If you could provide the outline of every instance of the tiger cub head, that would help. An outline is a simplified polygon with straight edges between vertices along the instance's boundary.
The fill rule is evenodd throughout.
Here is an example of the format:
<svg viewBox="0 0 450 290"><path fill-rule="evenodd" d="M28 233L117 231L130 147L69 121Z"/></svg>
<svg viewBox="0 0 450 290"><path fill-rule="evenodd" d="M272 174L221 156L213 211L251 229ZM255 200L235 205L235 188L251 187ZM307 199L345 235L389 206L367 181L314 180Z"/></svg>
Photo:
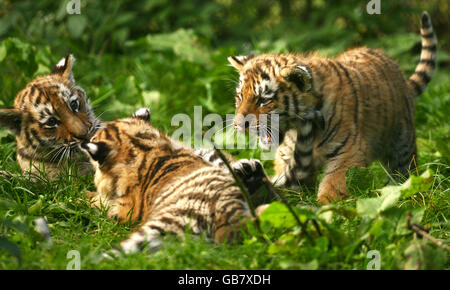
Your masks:
<svg viewBox="0 0 450 290"><path fill-rule="evenodd" d="M232 56L227 59L230 63L239 73L239 83L236 90L235 100L236 104L236 111L234 123L236 129L242 131L256 128L260 139L260 145L271 143L274 136L282 138L284 133L289 129L295 126L295 120L306 118L310 115L317 102L313 92L313 76L310 68L295 55L289 55L264 54L259 56ZM271 126L271 114L277 114L279 122L279 127Z"/></svg>
<svg viewBox="0 0 450 290"><path fill-rule="evenodd" d="M168 143L168 138L157 129L150 125L150 110L143 108L134 113L130 118L120 119L105 123L103 127L94 134L90 141L84 142L80 145L87 155L96 172L96 179L98 174L105 174L112 171L125 172L129 172L130 168L133 168L138 158L138 151L151 151L155 146L164 147L164 143Z"/></svg>
<svg viewBox="0 0 450 290"><path fill-rule="evenodd" d="M13 106L0 109L0 125L16 136L17 144L17 158L22 171L40 172L44 171L50 177L55 177L59 172L63 163L77 160L87 165L86 159L79 149L78 144L82 141L90 138L100 125L100 121L95 117L84 90L75 84L72 68L75 59L71 54L61 60L48 75L38 77L31 81L16 97Z"/></svg>

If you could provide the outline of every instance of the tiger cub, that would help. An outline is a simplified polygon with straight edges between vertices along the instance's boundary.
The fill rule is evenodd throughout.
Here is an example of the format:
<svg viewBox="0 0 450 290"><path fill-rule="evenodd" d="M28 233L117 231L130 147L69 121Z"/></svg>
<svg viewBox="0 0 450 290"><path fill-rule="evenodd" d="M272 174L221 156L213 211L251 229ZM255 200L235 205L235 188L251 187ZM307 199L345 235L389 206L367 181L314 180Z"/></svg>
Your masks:
<svg viewBox="0 0 450 290"><path fill-rule="evenodd" d="M75 164L81 173L87 173L91 168L87 158L79 149L80 140L89 139L99 127L101 123L95 116L83 89L76 85L72 71L72 67L75 59L71 54L60 61L49 75L41 76L34 79L16 96L13 107L0 109L0 125L16 136L17 145L17 160L22 171L38 174L43 172L50 178L56 177L63 167L63 163L67 160Z"/></svg>
<svg viewBox="0 0 450 290"><path fill-rule="evenodd" d="M423 12L421 19L422 48L419 62L413 75L407 81L397 64L380 51L364 47L349 50L333 58L320 57L316 54L266 54L250 57L245 56L229 57L229 63L239 71L239 84L236 90L236 110L235 125L239 131L248 127L246 116L251 114L259 119L260 114L279 114L279 128L272 128L267 124L266 136L260 132L260 140L279 132L281 141L275 157L275 175L273 180L284 186L307 185L314 185L318 171L325 164L325 172L319 186L318 199L322 204L348 196L345 179L346 168L357 166L368 166L373 160L379 160L398 178L408 176L409 172L415 169L417 160L414 123L415 105L415 98L423 92L431 78L435 67L437 48L437 41L428 12ZM314 122L315 111L320 111L325 121L323 129Z"/></svg>
<svg viewBox="0 0 450 290"><path fill-rule="evenodd" d="M240 229L251 216L247 205L239 188L228 170L210 163L179 142L170 138L149 124L149 111L141 109L130 118L116 120L108 123L94 135L90 142L81 143L81 147L86 151L95 170L94 182L98 192L88 194L95 207L105 206L109 208L108 215L122 221L142 222L141 228L120 244L123 252L127 254L136 252L146 244L150 249L159 248L162 233L184 234L186 227L190 227L194 234L205 233L217 242L230 241L239 237Z"/></svg>

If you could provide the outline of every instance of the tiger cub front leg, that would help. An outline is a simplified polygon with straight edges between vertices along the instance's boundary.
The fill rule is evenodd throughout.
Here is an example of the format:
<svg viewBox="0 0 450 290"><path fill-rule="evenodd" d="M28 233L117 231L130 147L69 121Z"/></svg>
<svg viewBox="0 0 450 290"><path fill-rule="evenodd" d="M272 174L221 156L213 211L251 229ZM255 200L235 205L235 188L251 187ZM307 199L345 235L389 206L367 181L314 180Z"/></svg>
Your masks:
<svg viewBox="0 0 450 290"><path fill-rule="evenodd" d="M316 177L315 170L312 157L313 153L313 121L308 119L300 121L296 134L290 130L286 133L284 145L277 152L280 158L275 159L275 165L276 173L279 173L280 169L284 172L278 176L282 176L280 181L282 185L297 189L301 185L311 187L314 185ZM282 154L285 156L280 156Z"/></svg>

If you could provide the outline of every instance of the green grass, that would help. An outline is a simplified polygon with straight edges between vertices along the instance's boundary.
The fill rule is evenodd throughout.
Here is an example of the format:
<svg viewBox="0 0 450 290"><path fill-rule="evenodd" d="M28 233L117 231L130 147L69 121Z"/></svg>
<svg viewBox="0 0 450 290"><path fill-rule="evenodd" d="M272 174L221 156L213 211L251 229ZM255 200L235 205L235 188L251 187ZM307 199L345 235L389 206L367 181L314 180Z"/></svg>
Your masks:
<svg viewBox="0 0 450 290"><path fill-rule="evenodd" d="M66 256L71 249L81 252L81 269L365 269L371 259L366 256L368 251L377 250L381 253L381 269L418 268L435 269L450 268L448 253L426 240L417 239L404 223L407 211L411 211L420 224L428 226L430 235L448 244L450 208L450 157L449 153L450 119L450 74L445 67L438 70L426 93L417 102L416 124L420 175L428 169L432 170L432 177L419 179L422 185L414 184L398 196L386 211L381 211L371 218L370 209L363 206L375 204L388 178L382 167L377 163L361 171L349 170L348 175L352 197L329 207L319 207L314 192L300 194L287 190L282 192L304 224L304 233L281 204L274 202L269 213L262 217L263 238L253 229L241 244L216 245L205 239L188 235L184 238L167 237L164 248L156 253L142 253L111 261L101 259L101 254L114 247L134 229L128 225L120 225L105 216L104 212L92 209L84 198L84 192L95 189L89 176L74 178L64 173L60 180L33 182L18 178L8 179L0 177L0 269L66 269L69 260ZM218 112L223 116L234 111L233 96L236 74L226 63L226 56L236 54L235 49L225 47L214 49L204 46L175 46L179 38L197 41L191 32L181 31L174 35L161 35L156 46L147 38L129 41L124 55L107 54L100 56L89 54L75 55L78 59L74 72L78 84L85 88L102 119L108 120L129 115L139 107L146 106L152 108L152 124L170 133L177 129L169 124L171 117L179 112L193 116L193 106L202 106L204 115ZM2 67L1 83L6 89L0 101L6 106L11 104L16 93L35 75L48 72L60 57L52 54L50 48L36 47L17 40L6 40L0 44L8 53L6 58L0 60ZM2 170L19 173L15 157L15 142L13 137L1 131L0 160ZM41 215L47 219L53 238L53 245L49 245L33 230L32 221ZM415 66L417 57L408 52L413 43L390 55L399 58L402 67L408 75ZM238 158L258 158L260 150L229 150ZM267 160L264 164L268 172L272 172L271 162ZM397 188L392 196L401 192Z"/></svg>

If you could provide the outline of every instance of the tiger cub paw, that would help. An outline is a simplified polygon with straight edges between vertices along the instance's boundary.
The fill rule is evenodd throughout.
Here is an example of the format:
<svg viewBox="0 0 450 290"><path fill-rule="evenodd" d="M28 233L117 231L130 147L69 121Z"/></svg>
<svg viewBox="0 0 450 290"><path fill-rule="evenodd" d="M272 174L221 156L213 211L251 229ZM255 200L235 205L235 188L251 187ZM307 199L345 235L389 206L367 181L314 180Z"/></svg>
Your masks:
<svg viewBox="0 0 450 290"><path fill-rule="evenodd" d="M262 164L259 160L255 159L241 159L234 162L230 165L234 171L241 179L247 188L250 194L256 192L264 183L268 181Z"/></svg>
<svg viewBox="0 0 450 290"><path fill-rule="evenodd" d="M339 190L338 187L326 186L321 186L319 189L319 193L317 197L319 203L322 204L327 204L345 199L350 196L343 190Z"/></svg>
<svg viewBox="0 0 450 290"><path fill-rule="evenodd" d="M135 118L141 119L148 122L149 122L151 118L150 110L147 108L141 108L139 109L130 117Z"/></svg>

